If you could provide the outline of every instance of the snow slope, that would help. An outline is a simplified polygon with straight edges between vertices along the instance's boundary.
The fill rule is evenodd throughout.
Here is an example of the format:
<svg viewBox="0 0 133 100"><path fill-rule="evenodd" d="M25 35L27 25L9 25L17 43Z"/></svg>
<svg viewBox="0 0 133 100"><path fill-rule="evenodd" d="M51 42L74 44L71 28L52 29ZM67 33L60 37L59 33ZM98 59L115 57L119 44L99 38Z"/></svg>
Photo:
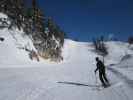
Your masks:
<svg viewBox="0 0 133 100"><path fill-rule="evenodd" d="M24 35L23 31L20 31L14 28L13 30L9 30L6 28L0 30L0 37L2 37L6 40L0 42L0 100L100 100L132 100L133 96L133 65L133 53L132 46L130 49L127 43L119 42L106 42L109 51L109 55L105 59L105 63L107 67L107 76L112 84L109 88L98 90L98 88L101 84L98 78L98 72L95 77L94 71L96 67L95 64L95 59L98 55L95 53L91 43L80 42L76 42L71 40L65 40L64 46L62 50L63 62L59 63L52 63L48 61L42 61L37 63L36 61L31 61L28 56L28 52L26 52L23 48L27 48L31 50L33 49L35 50L30 37ZM0 18L8 18L5 14L0 13Z"/></svg>
<svg viewBox="0 0 133 100"><path fill-rule="evenodd" d="M94 51L93 53L93 48L91 43L76 42L71 40L66 40L62 51L63 58L64 56L64 61L60 63L53 63L43 62L37 63L31 62L27 62L28 58L26 59L27 56L25 52L18 49L17 48L12 39L8 34L7 30L1 30L0 33L7 34L9 39L5 40L5 41L0 43L1 52L0 55L0 92L0 100L100 100L132 100L133 96L133 71L132 64L133 56L132 58L133 51L129 49L127 43L117 42L108 42L108 48L110 52L106 58L105 62L107 66L107 75L112 85L111 87L98 91L96 87L101 84L98 78L98 73L96 77L94 73L95 65L95 57L98 56ZM130 55L130 57L126 57L126 55ZM130 65L130 68L125 66ZM9 54L10 56L7 60ZM19 56L23 54L23 56ZM16 52L13 51L16 50Z"/></svg>

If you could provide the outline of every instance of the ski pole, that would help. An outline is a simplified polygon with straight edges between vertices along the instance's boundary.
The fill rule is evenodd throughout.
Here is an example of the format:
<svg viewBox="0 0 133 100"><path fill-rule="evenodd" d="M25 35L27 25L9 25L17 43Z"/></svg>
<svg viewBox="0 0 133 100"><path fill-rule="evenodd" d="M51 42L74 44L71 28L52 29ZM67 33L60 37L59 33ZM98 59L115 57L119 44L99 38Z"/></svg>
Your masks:
<svg viewBox="0 0 133 100"><path fill-rule="evenodd" d="M97 86L97 77L95 72L95 80Z"/></svg>

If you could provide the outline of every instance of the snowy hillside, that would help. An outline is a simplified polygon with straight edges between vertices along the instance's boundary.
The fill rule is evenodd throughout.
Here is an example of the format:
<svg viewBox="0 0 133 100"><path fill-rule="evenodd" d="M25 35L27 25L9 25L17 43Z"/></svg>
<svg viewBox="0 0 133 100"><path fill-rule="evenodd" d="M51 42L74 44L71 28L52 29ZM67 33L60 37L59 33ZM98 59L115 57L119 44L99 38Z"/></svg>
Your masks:
<svg viewBox="0 0 133 100"><path fill-rule="evenodd" d="M18 28L13 28L12 30L8 30L8 25L7 23L7 28L5 27L1 29L0 30L0 37L4 38L4 41L0 41L0 56L1 54L0 59L1 59L0 62L2 64L15 64L19 63L17 64L24 63L32 60L29 59L29 57L28 53L30 52L25 51L24 48L26 48L30 50L35 50L35 49L31 40L28 36L26 36L24 32L17 29ZM5 22L11 23L10 22L7 16L1 13L0 14L0 18L5 20ZM3 23L0 23L0 26L3 26Z"/></svg>
<svg viewBox="0 0 133 100"><path fill-rule="evenodd" d="M20 63L22 60L22 62L25 61L30 61L29 57L28 56L28 52L27 52L23 49L26 47L30 49L30 50L34 49L34 47L30 39L26 36L22 36L24 37L21 36L25 34L24 33L20 31L16 30L10 31L7 29L2 29L4 30L0 30L0 37L3 37L4 39L4 41L2 42L0 42L0 51L1 49L0 54L1 55L0 58L1 59L0 63L5 63L5 64L9 63L10 64L14 64L15 62L15 65L17 61L18 62Z"/></svg>
<svg viewBox="0 0 133 100"><path fill-rule="evenodd" d="M98 56L93 50L94 50L91 43L77 42L70 40L66 40L62 52L64 58L63 62L59 63L52 63L45 62L35 63L31 62L29 63L27 62L28 58L26 60L27 54L24 50L18 49L19 46L26 44L25 41L21 42L16 42L12 37L7 30L1 30L1 36L5 37L5 41L0 43L0 72L0 100L100 100L132 100L133 96L133 71L132 64L133 56L133 51L128 48L128 44L120 42L108 42L107 44L109 51L109 55L105 58L105 62L107 66L107 75L112 85L111 87L105 89L97 90L97 87L101 85L100 81L98 79L98 73L95 77L94 71L96 67L95 64L95 57ZM15 45L16 43L20 43L19 45ZM17 41L22 41L21 39ZM26 62L24 63L18 61Z"/></svg>

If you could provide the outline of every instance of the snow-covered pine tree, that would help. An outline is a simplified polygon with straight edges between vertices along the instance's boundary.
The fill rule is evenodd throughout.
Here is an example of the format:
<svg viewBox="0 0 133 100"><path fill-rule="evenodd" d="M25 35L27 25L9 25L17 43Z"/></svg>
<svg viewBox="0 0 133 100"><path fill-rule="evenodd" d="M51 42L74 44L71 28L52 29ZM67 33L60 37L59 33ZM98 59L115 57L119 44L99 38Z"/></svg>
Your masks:
<svg viewBox="0 0 133 100"><path fill-rule="evenodd" d="M53 59L51 60L61 60L62 59L61 54L61 49L63 45L64 41L64 32L60 29L58 25L56 25L56 23L52 20L53 19L49 17L47 20L45 29L45 33L47 37L47 39L45 43L46 43L45 46L46 47L45 50L46 53L44 53L49 55L47 56L51 56L49 57Z"/></svg>
<svg viewBox="0 0 133 100"><path fill-rule="evenodd" d="M63 46L64 40L64 36L65 34L60 28L52 19L52 18L49 17L47 22L47 26L49 30L50 33L56 37L54 38L58 38L56 39L60 38L60 42Z"/></svg>
<svg viewBox="0 0 133 100"><path fill-rule="evenodd" d="M33 42L35 46L38 51L38 52L42 57L47 58L53 59L55 60L63 58L61 56L61 47L63 46L64 40L64 35L63 31L61 31L57 25L51 20L53 19L48 18L48 19L46 18L41 10L38 6L36 2L36 0L32 0L32 5L33 21L32 30L33 30L32 34Z"/></svg>

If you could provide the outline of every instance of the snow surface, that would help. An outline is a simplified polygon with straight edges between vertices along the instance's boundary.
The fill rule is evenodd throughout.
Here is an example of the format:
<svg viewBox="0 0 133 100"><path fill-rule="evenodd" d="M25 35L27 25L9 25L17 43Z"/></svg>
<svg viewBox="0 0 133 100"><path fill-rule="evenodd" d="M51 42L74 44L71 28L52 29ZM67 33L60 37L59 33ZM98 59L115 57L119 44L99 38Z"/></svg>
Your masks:
<svg viewBox="0 0 133 100"><path fill-rule="evenodd" d="M26 47L32 50L33 48L34 50L34 47L31 40L26 36L23 36L24 33L20 31L16 30L18 29L10 30L10 31L7 29L2 29L4 30L0 30L0 37L3 37L4 39L4 40L2 43L0 40L0 60L1 58L0 63L3 64L15 64L19 63L17 64L28 62L26 61L30 61L28 54L29 53L25 51L24 48Z"/></svg>
<svg viewBox="0 0 133 100"><path fill-rule="evenodd" d="M105 62L107 69L107 76L112 84L111 87L105 89L97 90L97 86L102 85L98 79L98 72L95 77L94 71L96 67L95 64L95 57L98 56L94 51L91 43L80 42L76 42L71 40L65 40L64 46L62 50L62 55L64 59L62 63L55 63L47 61L35 62L37 61L31 61L28 56L28 52L27 52L21 48L26 47L30 49L35 49L30 38L30 37L25 36L23 32L16 29L11 30L5 29L0 30L0 37L4 37L5 39L2 43L0 40L0 100L132 100L133 96L133 65L133 51L129 47L127 43L119 42L106 42L109 51L109 55L105 58Z"/></svg>
<svg viewBox="0 0 133 100"><path fill-rule="evenodd" d="M112 54L116 51L109 52L112 53L106 58L113 62L115 58L117 60L119 64L109 65L111 63L106 63L108 66L107 74L112 86L106 89L104 89L100 91L96 90L95 85L101 84L97 77L97 84L96 82L96 78L94 73L95 65L95 60L94 60L97 55L92 51L93 49L91 45L91 43L81 43L70 40L65 40L65 44L63 50L64 61L62 63L56 64L48 64L48 62L34 63L20 64L22 63L17 62L17 64L8 64L8 61L10 62L11 58L10 60L7 60L7 66L6 63L1 63L0 67L0 100L100 100L114 100L132 100L133 89L133 79L131 76L133 75L132 71L132 66L130 66L130 69L126 67L126 63L127 65L130 63L132 64L133 57L129 58L129 60L128 64L127 64L127 60L120 61L116 56L117 55ZM126 45L119 45L119 43L110 42L110 44L112 44L110 48L115 48L115 50L123 46L123 48L127 48ZM1 43L0 48L2 48L3 47L4 51L3 52L7 50L9 52L2 55L8 56L9 55L14 57L15 58L13 55L17 56L17 52L11 55L7 48L8 47L4 47L2 46L6 43ZM72 84L78 84L78 83L87 85L89 86L78 86ZM18 55L18 58L29 58L25 57L24 56L22 52L22 56ZM119 52L118 56L123 57L123 54L119 54L122 52ZM125 67L124 69L121 63L125 63ZM0 58L2 62L4 57ZM120 49L124 52L125 49ZM16 61L16 59L12 59L13 60L11 61ZM68 83L73 83L71 84L66 84ZM58 83L58 82L62 82L63 83ZM25 62L24 59L23 62ZM133 52L128 52L131 53ZM111 59L110 57L111 54Z"/></svg>

